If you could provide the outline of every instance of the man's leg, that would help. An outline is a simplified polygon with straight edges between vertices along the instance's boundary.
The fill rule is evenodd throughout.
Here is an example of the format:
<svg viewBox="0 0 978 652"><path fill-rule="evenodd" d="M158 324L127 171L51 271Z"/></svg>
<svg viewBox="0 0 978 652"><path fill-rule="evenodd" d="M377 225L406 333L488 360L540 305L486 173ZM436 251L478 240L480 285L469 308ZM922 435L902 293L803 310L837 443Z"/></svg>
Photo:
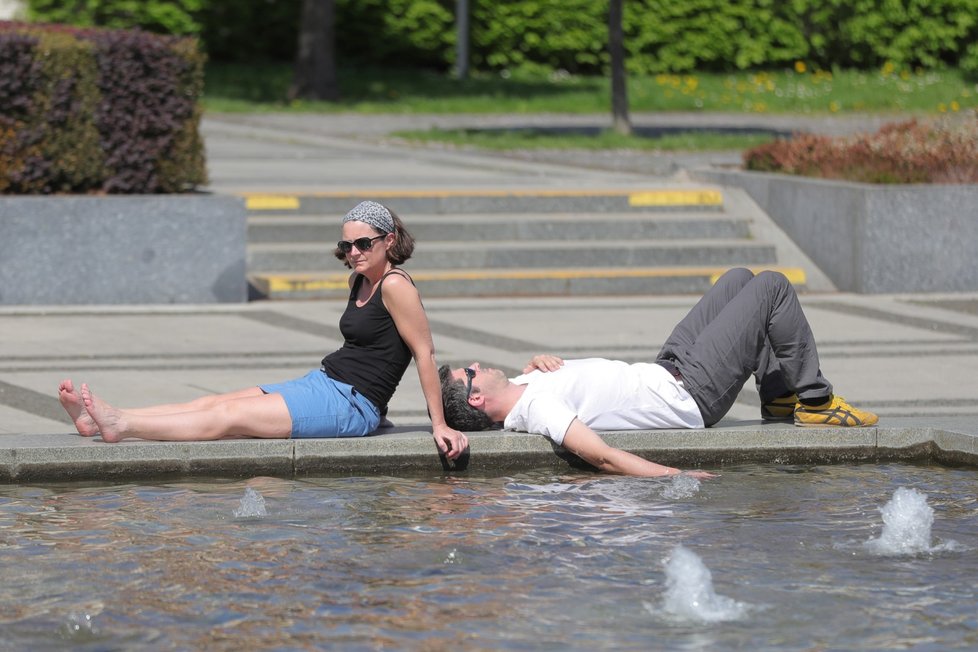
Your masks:
<svg viewBox="0 0 978 652"><path fill-rule="evenodd" d="M713 425L729 410L746 380L756 372L759 384L766 394L784 390L795 392L802 402L826 401L832 394L832 385L821 375L814 337L792 286L782 274L774 272L762 272L742 286L698 333L692 343L672 350L687 387L701 409L706 425Z"/></svg>
<svg viewBox="0 0 978 652"><path fill-rule="evenodd" d="M735 268L726 272L703 296L689 312L675 327L658 354L656 360L670 361L679 359L680 353L691 348L701 333L716 317L731 299L737 295L744 286L754 278L753 273L745 268Z"/></svg>

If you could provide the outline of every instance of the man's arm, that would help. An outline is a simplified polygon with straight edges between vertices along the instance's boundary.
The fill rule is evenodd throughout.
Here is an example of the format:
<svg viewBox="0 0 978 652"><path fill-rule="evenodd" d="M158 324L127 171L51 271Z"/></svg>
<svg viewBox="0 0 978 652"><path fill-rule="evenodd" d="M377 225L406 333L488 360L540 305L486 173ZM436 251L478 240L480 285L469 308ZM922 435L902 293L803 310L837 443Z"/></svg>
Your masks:
<svg viewBox="0 0 978 652"><path fill-rule="evenodd" d="M610 446L600 437L580 420L575 418L565 433L562 446L604 472L635 476L650 477L675 476L683 472L678 469L657 464L625 451ZM684 474L703 479L715 477L715 475L704 471L689 471Z"/></svg>

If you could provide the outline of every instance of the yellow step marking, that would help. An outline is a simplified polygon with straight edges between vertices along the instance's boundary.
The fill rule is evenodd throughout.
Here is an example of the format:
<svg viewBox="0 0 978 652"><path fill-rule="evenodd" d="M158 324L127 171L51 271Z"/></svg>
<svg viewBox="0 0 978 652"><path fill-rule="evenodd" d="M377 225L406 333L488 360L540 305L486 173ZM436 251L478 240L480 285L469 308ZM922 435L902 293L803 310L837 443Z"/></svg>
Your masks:
<svg viewBox="0 0 978 652"><path fill-rule="evenodd" d="M681 205L722 205L722 191L703 188L686 189L639 190L635 189L544 189L510 190L375 190L311 192L282 194L240 193L245 197L249 207L258 210L265 208L297 208L301 197L316 198L357 198L361 197L388 198L396 197L411 198L484 197L596 197L604 196L627 197L631 206Z"/></svg>
<svg viewBox="0 0 978 652"><path fill-rule="evenodd" d="M702 190L667 190L629 193L629 206L664 206L687 205L722 205L723 200L721 191L701 189Z"/></svg>
<svg viewBox="0 0 978 652"><path fill-rule="evenodd" d="M695 268L617 269L572 269L445 271L413 272L412 276L417 282L463 280L550 279L565 280L589 278L654 278L708 276L712 285L730 268L702 267ZM300 291L348 290L348 273L332 274L288 274L254 275L255 279L267 286L268 293ZM779 271L784 274L793 285L805 285L806 275L804 269L791 267L750 267L755 274L767 270Z"/></svg>
<svg viewBox="0 0 978 652"><path fill-rule="evenodd" d="M300 206L300 200L298 196L290 195L245 195L246 210L297 210Z"/></svg>

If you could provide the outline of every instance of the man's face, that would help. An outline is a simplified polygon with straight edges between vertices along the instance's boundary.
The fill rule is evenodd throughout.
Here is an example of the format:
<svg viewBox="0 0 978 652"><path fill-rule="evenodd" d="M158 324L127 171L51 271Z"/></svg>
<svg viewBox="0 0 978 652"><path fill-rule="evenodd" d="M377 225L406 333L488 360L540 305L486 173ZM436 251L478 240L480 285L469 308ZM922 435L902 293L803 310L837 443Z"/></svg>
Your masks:
<svg viewBox="0 0 978 652"><path fill-rule="evenodd" d="M509 379L504 372L498 369L488 368L482 368L478 362L472 362L467 368L475 372L472 381L473 393L477 388L480 393L484 394L498 388L504 387L509 383ZM452 369L451 375L453 378L461 381L463 385L468 385L468 377L464 368Z"/></svg>

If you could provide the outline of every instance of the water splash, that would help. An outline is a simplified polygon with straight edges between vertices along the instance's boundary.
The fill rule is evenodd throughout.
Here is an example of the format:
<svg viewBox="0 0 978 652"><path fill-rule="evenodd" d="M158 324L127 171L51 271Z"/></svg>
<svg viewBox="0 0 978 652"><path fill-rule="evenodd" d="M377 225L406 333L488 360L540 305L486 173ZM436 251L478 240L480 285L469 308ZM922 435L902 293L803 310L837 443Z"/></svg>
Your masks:
<svg viewBox="0 0 978 652"><path fill-rule="evenodd" d="M681 620L703 622L719 622L740 619L747 613L748 605L716 593L713 586L711 572L697 555L683 546L677 546L665 560L666 588L662 607L662 611Z"/></svg>
<svg viewBox="0 0 978 652"><path fill-rule="evenodd" d="M880 538L867 540L862 546L867 550L878 555L911 555L921 553L954 550L960 547L954 540L937 546L931 546L931 531L934 520L934 511L927 503L927 495L912 488L899 487L894 493L890 501L881 509L884 525Z"/></svg>
<svg viewBox="0 0 978 652"><path fill-rule="evenodd" d="M78 641L90 640L95 637L98 633L95 627L93 617L87 613L70 613L61 624L60 629L61 638L69 640Z"/></svg>
<svg viewBox="0 0 978 652"><path fill-rule="evenodd" d="M700 489L701 483L698 479L692 476L684 474L673 476L671 481L662 492L662 497L668 499L682 499L689 498L696 494Z"/></svg>
<svg viewBox="0 0 978 652"><path fill-rule="evenodd" d="M233 513L236 518L260 518L266 516L267 512L264 499L262 495L251 487L245 489L245 494L240 501L239 508L235 509Z"/></svg>

